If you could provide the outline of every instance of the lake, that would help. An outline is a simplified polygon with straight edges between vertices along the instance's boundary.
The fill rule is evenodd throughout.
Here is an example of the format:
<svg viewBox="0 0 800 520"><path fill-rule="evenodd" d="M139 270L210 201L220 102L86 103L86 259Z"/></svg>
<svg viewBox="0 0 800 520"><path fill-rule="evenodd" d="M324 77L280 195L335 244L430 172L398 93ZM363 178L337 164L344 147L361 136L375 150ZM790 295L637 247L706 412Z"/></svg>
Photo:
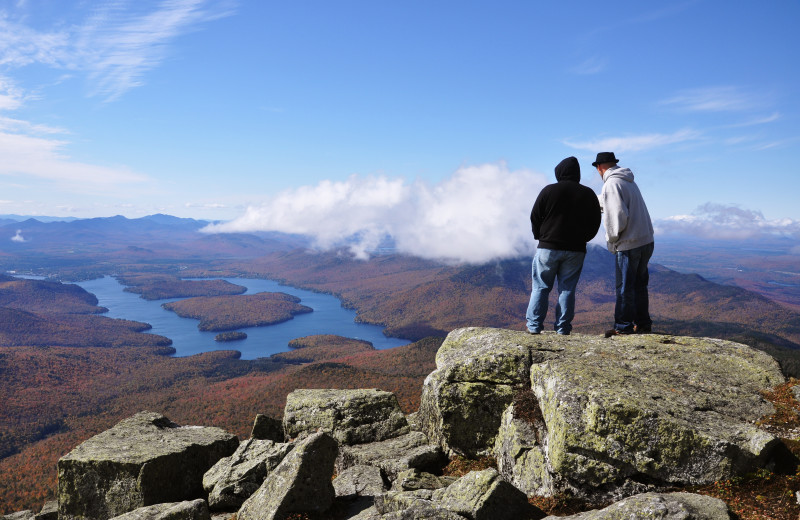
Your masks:
<svg viewBox="0 0 800 520"><path fill-rule="evenodd" d="M104 316L148 323L153 327L149 332L171 338L177 356L186 356L214 350L239 350L243 359L254 359L289 350L288 341L299 337L322 334L332 334L369 341L379 350L409 344L407 340L383 336L383 327L355 322L356 311L343 308L339 299L333 296L286 286L270 280L239 278L222 278L230 282L247 288L246 295L261 292L281 292L301 298L300 303L313 309L311 313L301 314L286 322L262 327L247 327L235 329L246 333L248 337L243 340L228 342L217 342L213 339L219 332L206 332L198 330L199 320L180 317L176 314L161 307L163 303L179 300L173 299L149 301L142 298L137 294L123 291L124 287L114 277L106 277L76 284L98 297L98 305L110 309Z"/></svg>

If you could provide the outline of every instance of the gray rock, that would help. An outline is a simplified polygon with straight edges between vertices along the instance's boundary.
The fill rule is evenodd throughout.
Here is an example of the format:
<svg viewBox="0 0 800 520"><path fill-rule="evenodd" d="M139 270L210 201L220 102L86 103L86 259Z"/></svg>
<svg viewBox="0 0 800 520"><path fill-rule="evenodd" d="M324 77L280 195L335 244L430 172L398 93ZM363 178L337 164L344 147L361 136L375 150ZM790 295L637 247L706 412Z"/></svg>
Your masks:
<svg viewBox="0 0 800 520"><path fill-rule="evenodd" d="M377 510L374 506L371 506L360 511L360 512L353 516L347 517L351 520L381 520L382 516Z"/></svg>
<svg viewBox="0 0 800 520"><path fill-rule="evenodd" d="M190 426L178 426L162 415L150 412L142 412L122 421L112 428L89 439L58 461L58 499L60 520L98 520L110 518L147 505L189 500L204 496L202 485L202 475L220 459L234 452L238 444L236 437L218 428Z"/></svg>
<svg viewBox="0 0 800 520"><path fill-rule="evenodd" d="M269 473L274 470L287 454L293 449L294 445L289 443L276 443L270 440L247 439L239 446L234 454L217 462L203 477L203 487L209 494L208 498L209 506L212 510L236 510L259 488Z"/></svg>
<svg viewBox="0 0 800 520"><path fill-rule="evenodd" d="M281 420L276 419L262 414L257 414L255 418L251 434L251 439L266 440L270 440L276 442L283 442L285 439Z"/></svg>
<svg viewBox="0 0 800 520"><path fill-rule="evenodd" d="M301 389L294 391L287 396L283 422L284 432L287 438L301 437L320 430L327 432L340 444L351 445L386 440L409 432L408 424L393 393L372 389L344 390L318 389Z"/></svg>
<svg viewBox="0 0 800 520"><path fill-rule="evenodd" d="M418 504L402 511L392 512L386 514L379 517L382 520L465 520L465 517L434 505L428 506Z"/></svg>
<svg viewBox="0 0 800 520"><path fill-rule="evenodd" d="M380 469L374 466L358 465L346 469L337 475L333 481L336 497L372 497L386 491L386 486Z"/></svg>
<svg viewBox="0 0 800 520"><path fill-rule="evenodd" d="M164 503L143 507L116 517L112 520L211 520L209 509L204 499L198 499L193 501L188 501L173 503Z"/></svg>
<svg viewBox="0 0 800 520"><path fill-rule="evenodd" d="M541 454L544 469L550 474L550 493L571 489L585 495L594 494L598 488L612 488L643 480L674 484L705 484L751 472L766 465L780 441L753 423L775 410L759 393L782 383L784 379L776 361L762 352L740 344L719 340L648 335L604 342L568 344L562 358L531 366L532 389L538 400L547 433L542 448L532 448Z"/></svg>
<svg viewBox="0 0 800 520"><path fill-rule="evenodd" d="M453 518L462 519L459 515L445 509L432 501L432 492L428 490L420 490L416 491L390 491L375 497L375 507L382 519L389 518L401 519L444 518L449 519Z"/></svg>
<svg viewBox="0 0 800 520"><path fill-rule="evenodd" d="M448 487L437 491L434 495L434 499L444 508L474 520L518 520L529 519L534 520L543 518L545 514L540 510L529 503L525 494L501 478L498 472L494 468L481 471L473 471L462 477Z"/></svg>
<svg viewBox="0 0 800 520"><path fill-rule="evenodd" d="M406 419L408 424L411 431L423 431L423 425L420 416L419 411L417 411L406 415Z"/></svg>
<svg viewBox="0 0 800 520"><path fill-rule="evenodd" d="M35 515L35 520L57 520L58 516L58 502L54 500L45 503L39 513Z"/></svg>
<svg viewBox="0 0 800 520"><path fill-rule="evenodd" d="M41 509L34 517L37 520L58 520L58 500L50 500L49 502L45 502Z"/></svg>
<svg viewBox="0 0 800 520"><path fill-rule="evenodd" d="M30 510L24 510L19 512L11 513L6 515L0 516L0 520L34 520L35 516L34 512Z"/></svg>
<svg viewBox="0 0 800 520"><path fill-rule="evenodd" d="M440 489L448 486L455 482L458 478L449 476L437 476L430 473L420 471L416 469L409 469L399 473L393 484L393 489L405 491L413 491L423 489L431 490Z"/></svg>
<svg viewBox="0 0 800 520"><path fill-rule="evenodd" d="M359 465L369 465L376 466L382 469L389 480L394 480L399 472L409 469L430 470L440 468L446 460L443 453L439 447L428 443L427 437L422 432L412 432L405 435L384 441L352 446L341 446L339 456L336 463L337 472L341 472L352 466Z"/></svg>
<svg viewBox="0 0 800 520"><path fill-rule="evenodd" d="M687 493L671 493L665 494L647 493L628 498L601 510L596 510L565 517L548 516L545 520L612 520L640 518L651 520L730 520L734 518L730 513L728 507L723 501L709 496Z"/></svg>
<svg viewBox="0 0 800 520"><path fill-rule="evenodd" d="M309 437L299 443L267 477L261 487L243 504L238 513L238 520L270 520L283 517L291 513L299 512L320 513L326 511L333 503L335 492L331 482L337 453L337 443L329 434L321 432Z"/></svg>
<svg viewBox="0 0 800 520"><path fill-rule="evenodd" d="M432 442L439 444L448 456L459 455L470 458L491 455L503 411L511 402L515 388L530 385L530 369L532 362L540 362L555 356L563 348L559 346L541 345L531 335L498 329L466 328L452 331L436 354L436 370L429 375L424 382L419 413L421 426Z"/></svg>
<svg viewBox="0 0 800 520"><path fill-rule="evenodd" d="M420 411L426 433L447 452L471 456L488 453L496 457L502 476L527 494L550 495L568 491L587 498L617 499L649 488L642 481L658 487L705 483L727 479L769 465L780 441L754 424L760 417L773 413L773 407L759 393L785 381L775 360L759 350L724 340L653 335L618 336L608 339L598 336L546 334L536 336L510 330L469 328L453 331L437 353L437 369L425 380ZM518 388L531 388L532 404L526 410L508 409Z"/></svg>

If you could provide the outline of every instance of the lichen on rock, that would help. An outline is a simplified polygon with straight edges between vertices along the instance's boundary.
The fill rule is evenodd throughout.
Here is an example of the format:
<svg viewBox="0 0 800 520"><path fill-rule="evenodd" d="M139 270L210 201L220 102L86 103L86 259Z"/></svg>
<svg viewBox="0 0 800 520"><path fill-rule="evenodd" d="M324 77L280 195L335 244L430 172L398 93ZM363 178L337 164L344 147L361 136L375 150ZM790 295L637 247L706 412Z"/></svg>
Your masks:
<svg viewBox="0 0 800 520"><path fill-rule="evenodd" d="M378 441L395 437L410 432L408 424L393 393L372 389L342 390L324 389L298 389L288 395L284 413L283 426L285 434L288 438L301 437L320 430L328 433L340 444L350 445Z"/></svg>
<svg viewBox="0 0 800 520"><path fill-rule="evenodd" d="M82 443L58 461L58 486L59 518L65 520L94 520L113 517L152 504L183 501L203 496L202 475L220 459L233 453L239 443L236 437L218 428L177 425L162 415L151 412L140 412Z"/></svg>
<svg viewBox="0 0 800 520"><path fill-rule="evenodd" d="M774 409L759 393L785 381L776 361L767 354L737 343L709 338L690 338L656 335L618 336L608 340L600 336L542 334L535 336L510 330L470 328L451 332L437 355L437 369L425 381L420 412L424 431L447 452L471 456L492 453L503 476L528 494L549 495L568 491L586 497L616 498L663 486L707 483L741 474L767 465L779 441L754 423ZM515 386L529 387L539 408L535 425L512 404Z"/></svg>

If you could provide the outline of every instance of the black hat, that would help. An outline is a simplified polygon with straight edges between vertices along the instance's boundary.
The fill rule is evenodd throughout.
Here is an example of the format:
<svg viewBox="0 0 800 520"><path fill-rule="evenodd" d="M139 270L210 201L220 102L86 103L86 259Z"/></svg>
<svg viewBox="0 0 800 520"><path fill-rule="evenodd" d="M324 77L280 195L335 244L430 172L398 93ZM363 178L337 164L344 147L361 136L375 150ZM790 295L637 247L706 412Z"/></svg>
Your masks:
<svg viewBox="0 0 800 520"><path fill-rule="evenodd" d="M598 164L611 163L617 164L619 161L615 156L614 152L601 152L597 154L596 161L592 163L592 166L596 167Z"/></svg>

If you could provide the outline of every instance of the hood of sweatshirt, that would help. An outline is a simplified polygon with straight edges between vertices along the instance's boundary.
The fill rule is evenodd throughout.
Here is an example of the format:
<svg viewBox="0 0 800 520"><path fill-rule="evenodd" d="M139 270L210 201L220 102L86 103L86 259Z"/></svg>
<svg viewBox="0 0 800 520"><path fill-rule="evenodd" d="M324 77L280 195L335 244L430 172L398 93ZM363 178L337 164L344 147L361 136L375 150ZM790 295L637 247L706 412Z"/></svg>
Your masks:
<svg viewBox="0 0 800 520"><path fill-rule="evenodd" d="M615 167L607 170L602 178L604 182L612 178L616 178L630 182L634 182L634 174L630 169L626 168L619 167Z"/></svg>
<svg viewBox="0 0 800 520"><path fill-rule="evenodd" d="M555 174L557 181L569 180L568 181L580 182L580 168L578 160L573 155L561 161L555 168Z"/></svg>

